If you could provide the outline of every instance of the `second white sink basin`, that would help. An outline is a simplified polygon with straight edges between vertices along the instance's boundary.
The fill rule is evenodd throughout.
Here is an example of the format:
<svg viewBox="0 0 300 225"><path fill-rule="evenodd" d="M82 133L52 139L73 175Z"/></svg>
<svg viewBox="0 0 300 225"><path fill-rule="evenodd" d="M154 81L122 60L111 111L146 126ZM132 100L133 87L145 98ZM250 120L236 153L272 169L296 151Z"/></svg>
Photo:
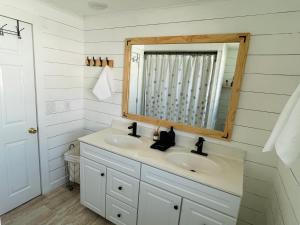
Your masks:
<svg viewBox="0 0 300 225"><path fill-rule="evenodd" d="M140 139L133 137L125 135L110 135L112 136L107 136L104 140L106 143L117 147L124 148L131 148L131 149L135 148L139 148L143 142Z"/></svg>
<svg viewBox="0 0 300 225"><path fill-rule="evenodd" d="M221 166L214 160L209 157L200 156L196 154L190 153L183 153L177 152L175 153L170 153L166 155L166 160L171 163L177 166L190 171L198 173L213 174L214 174L218 173L222 171Z"/></svg>

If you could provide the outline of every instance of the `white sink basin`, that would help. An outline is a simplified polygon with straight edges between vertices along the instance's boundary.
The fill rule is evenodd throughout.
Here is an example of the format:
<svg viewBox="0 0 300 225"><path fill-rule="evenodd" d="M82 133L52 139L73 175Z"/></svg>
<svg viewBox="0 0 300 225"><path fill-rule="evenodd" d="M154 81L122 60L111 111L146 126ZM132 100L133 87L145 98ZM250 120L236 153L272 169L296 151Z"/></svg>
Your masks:
<svg viewBox="0 0 300 225"><path fill-rule="evenodd" d="M126 135L113 135L105 138L104 139L105 142L110 145L122 148L131 148L131 149L140 147L143 142L140 139Z"/></svg>
<svg viewBox="0 0 300 225"><path fill-rule="evenodd" d="M218 160L214 160L209 157L210 156L206 157L202 156L191 153L181 153L178 152L174 153L170 153L166 155L166 160L171 163L177 166L190 171L198 173L213 174L215 174L221 172L222 170L221 166L216 161Z"/></svg>

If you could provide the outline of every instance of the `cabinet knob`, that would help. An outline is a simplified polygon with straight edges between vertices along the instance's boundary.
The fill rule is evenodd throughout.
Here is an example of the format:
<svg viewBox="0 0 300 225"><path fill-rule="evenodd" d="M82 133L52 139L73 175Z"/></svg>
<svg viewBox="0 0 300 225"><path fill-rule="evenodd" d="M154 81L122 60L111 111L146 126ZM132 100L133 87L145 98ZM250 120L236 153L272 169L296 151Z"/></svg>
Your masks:
<svg viewBox="0 0 300 225"><path fill-rule="evenodd" d="M101 173L102 178L104 176L106 175L103 173Z"/></svg>
<svg viewBox="0 0 300 225"><path fill-rule="evenodd" d="M117 213L117 217L120 218L121 216L120 212L118 215Z"/></svg>
<svg viewBox="0 0 300 225"><path fill-rule="evenodd" d="M121 186L119 186L118 189L121 190L124 188Z"/></svg>
<svg viewBox="0 0 300 225"><path fill-rule="evenodd" d="M175 205L174 208L176 210L178 210L178 205Z"/></svg>

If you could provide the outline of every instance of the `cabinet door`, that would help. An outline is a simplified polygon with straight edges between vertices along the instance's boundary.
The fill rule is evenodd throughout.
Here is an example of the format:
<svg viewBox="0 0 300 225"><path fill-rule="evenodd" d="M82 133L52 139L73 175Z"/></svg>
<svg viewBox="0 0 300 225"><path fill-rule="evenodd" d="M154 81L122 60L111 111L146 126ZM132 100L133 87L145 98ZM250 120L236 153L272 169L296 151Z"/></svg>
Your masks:
<svg viewBox="0 0 300 225"><path fill-rule="evenodd" d="M81 192L80 190L81 199L81 203L85 206L102 216L105 217L105 198L106 192L105 194L106 180L106 167L102 165L81 157L80 162L81 163L80 170L80 177L81 181L80 184Z"/></svg>
<svg viewBox="0 0 300 225"><path fill-rule="evenodd" d="M186 199L183 200L181 215L180 221L180 225L235 225L236 223L236 219L213 210L199 204L193 202Z"/></svg>
<svg viewBox="0 0 300 225"><path fill-rule="evenodd" d="M181 202L181 197L178 196L164 190L160 189L148 184L141 182L140 189L139 201L138 220L138 225L155 225L153 224L162 225L178 225L179 219L180 210Z"/></svg>

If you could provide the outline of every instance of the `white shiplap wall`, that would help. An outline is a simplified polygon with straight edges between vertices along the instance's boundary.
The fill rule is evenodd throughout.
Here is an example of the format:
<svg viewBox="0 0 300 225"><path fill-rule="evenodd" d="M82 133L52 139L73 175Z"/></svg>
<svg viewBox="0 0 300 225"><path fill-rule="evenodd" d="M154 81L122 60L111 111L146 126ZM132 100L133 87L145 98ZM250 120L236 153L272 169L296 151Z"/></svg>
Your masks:
<svg viewBox="0 0 300 225"><path fill-rule="evenodd" d="M291 225L300 224L300 165L300 160L296 161L294 166L290 169L285 167L282 162L278 159L278 168L275 173L273 179L273 188L270 193L269 207L267 211L267 225Z"/></svg>
<svg viewBox="0 0 300 225"><path fill-rule="evenodd" d="M65 182L64 165L62 155L67 149L69 144L84 134L83 92L83 52L84 46L83 41L82 18L64 13L46 6L44 4L29 0L23 1L15 1L17 0L5 1L0 0L0 15L16 18L27 22L33 24L33 33L35 58L38 116L40 154L41 160L41 170L43 194L51 190Z"/></svg>
<svg viewBox="0 0 300 225"><path fill-rule="evenodd" d="M83 106L83 63L84 59L83 52L83 33L81 29L59 22L44 18L42 22L42 40L43 62L43 72L45 97L47 138L48 158L48 165L50 189L57 187L65 182L65 171L63 153L68 149L68 145L75 142L78 137L83 136L84 117Z"/></svg>
<svg viewBox="0 0 300 225"><path fill-rule="evenodd" d="M257 225L266 225L266 215L270 205L270 197L269 193L273 183L273 178L277 173L277 160L273 153L262 154L261 150L273 127L275 122L285 103L299 82L300 78L300 71L296 62L300 60L300 25L296 21L300 21L300 2L296 0L281 1L277 0L252 1L240 0L232 0L230 1L204 1L197 6L191 6L162 9L152 9L135 12L122 12L114 14L85 18L85 54L110 58L115 60L114 79L118 92L111 98L100 102L92 95L91 90L101 69L88 67L84 67L84 91L85 129L90 132L109 126L112 119L121 117L121 103L123 67L124 39L130 37L218 33L243 32L251 32L251 37L249 53L233 135L233 142L224 144L242 149L247 151L247 159L245 165L245 190L239 220L240 225L252 224Z"/></svg>

